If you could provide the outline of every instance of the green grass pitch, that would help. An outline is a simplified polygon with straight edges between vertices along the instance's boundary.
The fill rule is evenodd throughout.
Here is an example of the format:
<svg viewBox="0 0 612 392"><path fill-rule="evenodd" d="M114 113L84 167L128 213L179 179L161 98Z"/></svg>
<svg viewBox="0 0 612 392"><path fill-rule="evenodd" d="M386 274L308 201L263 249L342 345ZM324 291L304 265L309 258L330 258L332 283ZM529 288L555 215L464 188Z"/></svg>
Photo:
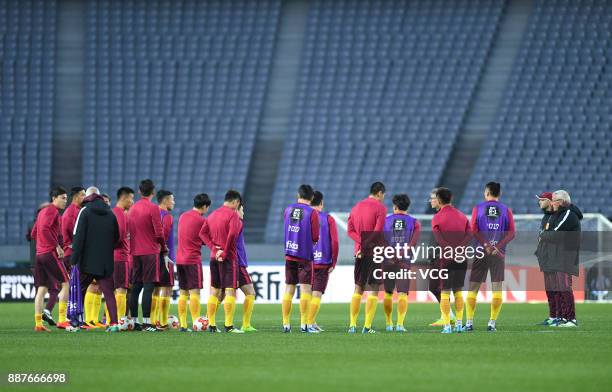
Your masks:
<svg viewBox="0 0 612 392"><path fill-rule="evenodd" d="M441 336L439 329L426 326L439 315L437 304L411 304L406 323L409 333L384 333L384 317L380 303L375 324L377 335L347 335L348 304L323 304L318 320L327 331L319 335L302 334L295 330L299 323L299 307L294 303L293 314L294 333L280 333L280 305L255 305L253 324L260 332L245 335L197 333L185 334L173 330L161 333L127 332L112 334L96 331L69 333L55 329L50 335L33 333L33 304L0 304L0 345L2 378L9 372L68 372L68 385L54 387L25 385L9 387L13 390L96 390L199 391L384 391L527 391L560 389L564 391L608 390L612 381L612 304L578 304L577 309L580 325L575 331L534 326L547 315L544 304L504 304L496 333L486 332L489 304L479 304L476 316L476 332ZM0 389L8 388L5 379L0 381ZM239 304L235 320L241 320ZM223 320L222 308L216 318ZM362 305L360 324L364 317Z"/></svg>

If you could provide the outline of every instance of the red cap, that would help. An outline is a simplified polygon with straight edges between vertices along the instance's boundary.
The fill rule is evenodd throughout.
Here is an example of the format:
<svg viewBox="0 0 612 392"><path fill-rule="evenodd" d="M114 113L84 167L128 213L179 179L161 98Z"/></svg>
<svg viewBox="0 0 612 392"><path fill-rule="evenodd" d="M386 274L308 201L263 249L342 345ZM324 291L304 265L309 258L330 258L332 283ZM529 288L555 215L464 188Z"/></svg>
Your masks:
<svg viewBox="0 0 612 392"><path fill-rule="evenodd" d="M552 193L550 192L544 192L539 195L536 195L537 198L541 200L546 199L553 201L552 200Z"/></svg>

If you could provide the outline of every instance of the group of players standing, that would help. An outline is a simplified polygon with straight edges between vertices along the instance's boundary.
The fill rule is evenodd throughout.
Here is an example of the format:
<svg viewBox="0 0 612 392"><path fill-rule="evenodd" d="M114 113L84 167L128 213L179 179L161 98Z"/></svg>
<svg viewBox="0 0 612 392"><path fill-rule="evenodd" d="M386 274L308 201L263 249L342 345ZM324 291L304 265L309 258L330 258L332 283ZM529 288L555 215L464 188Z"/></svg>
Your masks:
<svg viewBox="0 0 612 392"><path fill-rule="evenodd" d="M257 331L250 323L255 297L255 292L247 271L247 258L243 234L243 199L238 191L230 190L226 193L223 205L205 218L212 201L207 194L195 195L192 209L180 215L178 223L178 249L175 249L173 217L170 213L175 205L173 192L165 190L155 191L155 186L149 178L139 183L140 200L134 202L135 191L125 186L117 190L117 203L113 209L115 237L113 248L113 268L96 268L95 254L86 261L73 257L73 247L87 247L96 241L95 237L87 244L83 244L79 218L88 207L101 215L110 212L110 198L103 198L97 188L74 187L71 192L72 202L62 216L59 212L67 207L67 192L61 187L54 187L50 193L51 203L41 206L29 237L35 244L34 278L37 289L35 301L35 331L49 332L43 321L62 329L74 328L75 320L67 320L68 297L70 273L75 265L79 268L84 310L84 322L78 322L77 328L86 329L106 327L109 332L119 331L119 323L138 319L139 302L142 308L142 323L135 323L134 329L152 332L164 331L167 327L168 314L174 281L174 263L178 274L179 290L178 307L180 330L188 332L187 307L194 321L200 317L200 291L203 287L202 258L201 249L205 244L211 251L211 295L208 301L207 312L210 332L218 332L215 317L218 305L224 301L226 332L240 333ZM242 327L238 329L233 326L237 289L241 289L245 295ZM100 290L104 292L107 308L105 325L98 321L101 297ZM56 298L59 298L59 319L57 325L51 313ZM43 310L44 300L48 291L50 295L47 307ZM158 204L151 202L155 196Z"/></svg>
<svg viewBox="0 0 612 392"><path fill-rule="evenodd" d="M101 288L105 293L107 305L106 325L108 331L118 331L118 320L137 320L141 291L143 323L134 325L136 330L155 332L166 330L176 263L179 286L178 308L180 331L189 331L186 312L189 307L193 322L200 317L200 292L203 287L201 247L206 245L211 251L210 264L211 289L207 304L208 331L217 332L216 311L223 301L225 311L224 330L230 333L255 332L251 320L255 299L255 291L247 270L248 265L243 232L244 207L241 194L234 190L227 191L222 205L205 218L212 201L206 194L195 195L192 209L181 214L178 223L178 252L175 251L172 211L175 203L173 193L162 189L156 193L154 183L148 179L139 183L140 200L134 203L134 191L126 186L118 189L116 206L112 209L117 223L118 239L114 247L114 269L111 277L89 272L84 291L85 322L79 326L84 329L103 327L98 321ZM467 301L463 301L463 288L468 265L443 256L432 260L432 268L448 270L446 279L429 280L429 289L440 302L441 318L431 325L443 326L442 333L471 332L478 291L490 270L492 286L491 311L487 329L494 332L502 303L505 247L514 238L515 228L511 210L499 201L501 185L491 181L484 188L485 201L474 207L471 221L452 205L452 192L446 188L435 188L430 194L430 204L437 212L431 221L434 240L441 246L458 246L473 238L484 248L484 257L472 266ZM319 333L323 331L316 320L329 278L337 263L339 248L335 219L324 210L323 194L304 183L298 190L297 201L284 210L285 258L285 292L282 299L283 332L291 332L290 320L293 298L299 284L300 332ZM420 236L420 222L408 214L410 199L405 193L393 196L393 213L388 215L383 203L386 191L384 184L375 181L370 188L370 195L352 207L348 221L348 235L354 242L354 291L350 305L349 333L355 333L362 300L365 293L365 320L362 333L376 333L372 327L380 294L384 297L383 302L387 331L405 332L404 322L408 309L409 279L377 279L369 245L363 242L369 233L392 233L393 238L414 247ZM67 328L70 324L66 317L69 271L71 263L72 241L78 230L78 220L84 206L101 198L97 188L73 188L71 192L72 203L61 217L59 211L66 207L67 192L58 186L50 191L51 203L40 210L30 236L36 243L34 274L37 291L35 302L35 331L48 331L41 321L55 325L51 312L55 293L59 298L59 328ZM415 267L410 259L391 258L381 265L385 272L407 271ZM234 328L237 288L245 294L242 328ZM394 290L397 292L397 315L395 325L392 320ZM48 290L51 294L47 308L43 310L44 298ZM454 296L455 314L451 311L450 295ZM466 322L463 326L464 307L466 311ZM155 194L158 204L151 202ZM110 200L104 199L110 210Z"/></svg>
<svg viewBox="0 0 612 392"><path fill-rule="evenodd" d="M448 270L448 278L430 280L430 290L440 302L441 319L431 325L443 327L442 333L452 333L451 320L456 332L473 331L473 321L478 291L490 270L493 292L490 320L487 327L489 331L496 331L496 321L501 309L505 246L514 238L514 222L511 210L499 201L501 187L499 183L492 182L485 185L485 201L474 207L471 222L451 204L452 194L449 189L440 187L433 190L430 196L430 204L437 212L432 221L432 229L436 243L441 246L457 247L470 241L473 234L484 250L484 257L475 264L472 270L466 308L466 325L462 323L464 307L463 288L468 265L449 258L440 257L433 260L432 267L438 270ZM386 188L380 181L370 186L370 195L353 206L348 219L348 235L354 242L354 293L351 299L349 333L357 333L357 322L363 297L366 292L365 319L362 333L376 333L372 327L380 294L384 296L383 302L387 331L405 332L404 322L408 308L409 278L382 278L374 272L377 267L372 258L372 244L377 243L376 234L385 233L389 238L383 240L386 244L402 242L414 248L420 236L420 222L408 214L410 199L405 193L393 196L393 213L388 215L384 202ZM335 266L338 251L337 234L333 218L322 211L322 194L313 190L310 185L301 185L298 190L298 201L287 207L284 214L286 291L282 301L283 331L290 332L291 306L296 284L300 285L301 332L317 333L321 331L315 320L328 279ZM410 271L414 267L410 258L387 258L381 267L384 272ZM394 291L398 293L396 325L392 320ZM450 303L451 292L454 297L456 315L452 314Z"/></svg>

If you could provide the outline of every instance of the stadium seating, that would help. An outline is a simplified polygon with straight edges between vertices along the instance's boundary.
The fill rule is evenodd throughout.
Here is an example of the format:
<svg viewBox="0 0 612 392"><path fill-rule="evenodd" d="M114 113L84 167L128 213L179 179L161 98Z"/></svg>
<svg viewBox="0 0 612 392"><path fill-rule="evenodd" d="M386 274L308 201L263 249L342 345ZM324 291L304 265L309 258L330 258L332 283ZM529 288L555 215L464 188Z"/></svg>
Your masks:
<svg viewBox="0 0 612 392"><path fill-rule="evenodd" d="M7 200L0 209L0 245L24 243L28 222L33 219L37 203L48 198L48 191L51 181L51 162L55 85L56 1L52 0L26 0L22 1L0 0L0 192Z"/></svg>
<svg viewBox="0 0 612 392"><path fill-rule="evenodd" d="M194 194L207 191L218 207L227 188L244 189L269 74L280 9L280 0L252 1L247 0L187 1L150 0L144 1L117 1L99 0L88 3L86 50L86 117L83 166L83 183L96 183L104 190L113 191L123 185L136 187L140 179L151 177L159 188L169 189L176 194L177 207L176 214L191 207Z"/></svg>
<svg viewBox="0 0 612 392"><path fill-rule="evenodd" d="M585 211L602 213L612 216L612 205L603 199L612 193L612 72L609 61L612 51L612 6L609 1L599 0L572 1L568 0L541 0L536 2L527 30L496 120L469 181L461 207L467 212L482 196L483 184L491 180L502 182L504 200L518 213L538 213L539 209L533 194L565 188L576 204Z"/></svg>
<svg viewBox="0 0 612 392"><path fill-rule="evenodd" d="M371 181L380 180L386 184L389 192L407 192L413 199L412 212L425 213L428 192L439 180L450 153L486 59L503 9L503 2L483 0L444 0L407 2L401 1L322 0L311 3L294 111L281 162L267 227L267 241L275 241L282 238L281 218L283 207L294 200L297 187L302 182L310 183L326 195L327 210L346 211L362 196L366 197Z"/></svg>

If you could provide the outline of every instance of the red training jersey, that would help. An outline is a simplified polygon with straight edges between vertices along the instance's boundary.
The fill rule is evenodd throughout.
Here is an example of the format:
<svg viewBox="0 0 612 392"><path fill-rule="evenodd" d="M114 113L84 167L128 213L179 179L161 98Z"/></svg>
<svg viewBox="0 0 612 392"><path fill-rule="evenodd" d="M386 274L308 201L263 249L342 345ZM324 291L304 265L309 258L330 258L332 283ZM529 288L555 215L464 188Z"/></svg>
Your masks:
<svg viewBox="0 0 612 392"><path fill-rule="evenodd" d="M136 256L158 254L165 248L165 243L159 207L146 198L142 198L133 205L129 211L128 228L130 235L130 248L132 256Z"/></svg>
<svg viewBox="0 0 612 392"><path fill-rule="evenodd" d="M61 220L61 229L63 245L63 249L65 254L65 257L69 257L72 253L72 243L74 230L76 221L81 207L73 203L72 202L66 209L63 214Z"/></svg>
<svg viewBox="0 0 612 392"><path fill-rule="evenodd" d="M119 229L119 245L114 251L114 261L127 262L129 257L130 249L129 239L128 224L128 213L122 208L117 206L113 208L113 212L116 217Z"/></svg>
<svg viewBox="0 0 612 392"><path fill-rule="evenodd" d="M177 264L197 264L202 262L201 247L205 244L213 253L214 245L210 233L208 220L196 210L190 210L180 215L178 223L178 245Z"/></svg>
<svg viewBox="0 0 612 392"><path fill-rule="evenodd" d="M347 229L348 235L354 242L354 250L355 256L361 249L361 234L364 232L383 231L387 212L383 203L371 197L369 197L360 201L351 209L348 220Z"/></svg>
<svg viewBox="0 0 612 392"><path fill-rule="evenodd" d="M237 239L243 225L236 211L226 206L222 206L209 215L208 221L212 240L215 247L219 247L223 251L221 256L223 260L238 261L237 252ZM215 252L211 251L211 260L214 260Z"/></svg>
<svg viewBox="0 0 612 392"><path fill-rule="evenodd" d="M58 208L51 204L40 211L38 215L34 226L31 233L31 237L36 240L36 254L39 255L55 251L57 246L61 244L61 219Z"/></svg>

